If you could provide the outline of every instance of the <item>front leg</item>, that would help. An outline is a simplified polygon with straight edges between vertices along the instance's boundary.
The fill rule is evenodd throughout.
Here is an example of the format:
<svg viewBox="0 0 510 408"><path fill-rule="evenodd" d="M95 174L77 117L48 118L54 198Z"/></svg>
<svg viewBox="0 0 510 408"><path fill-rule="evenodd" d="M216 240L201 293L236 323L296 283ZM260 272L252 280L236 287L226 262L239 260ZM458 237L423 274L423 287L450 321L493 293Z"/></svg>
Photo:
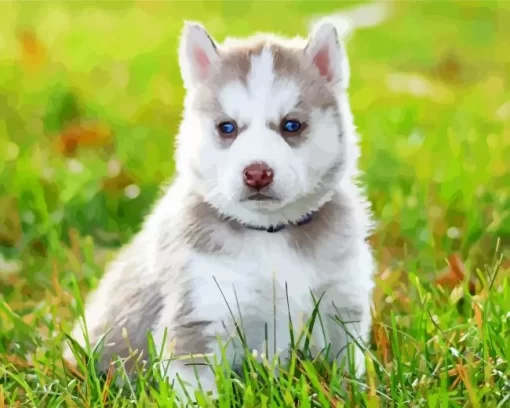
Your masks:
<svg viewBox="0 0 510 408"><path fill-rule="evenodd" d="M339 306L332 302L326 308L327 321L326 325L329 336L329 358L337 361L338 367L358 377L363 375L365 371L365 357L364 353L369 339L369 332L371 320L370 309L364 305Z"/></svg>
<svg viewBox="0 0 510 408"><path fill-rule="evenodd" d="M327 338L325 346L329 345L329 358L337 361L339 366L359 377L365 373L365 350L368 345L372 320L370 309L373 284L372 280L373 262L369 250L362 250L358 255L341 263L341 268L333 281L321 288L323 296L320 302L319 308Z"/></svg>
<svg viewBox="0 0 510 408"><path fill-rule="evenodd" d="M368 300L363 304L357 299L353 299L351 294L342 293L332 284L327 290L316 291L311 299L310 312L306 313L303 320L297 325L294 335L297 349L310 354L313 359L319 356L329 361L337 361L338 368L352 373L358 376L363 374L365 369L364 351L368 341L371 318ZM304 342L308 342L306 348Z"/></svg>
<svg viewBox="0 0 510 408"><path fill-rule="evenodd" d="M235 338L234 331L226 316L217 320L205 320L197 313L178 316L171 326L171 331L166 335L165 326L161 325L155 333L155 343L161 346L160 353L162 359L160 366L161 373L173 387L180 402L196 402L195 391L201 391L205 394L209 394L210 398L217 399L221 391L217 387L215 373L223 368L223 358L227 359L229 366L235 366L237 358L242 350L239 339Z"/></svg>
<svg viewBox="0 0 510 408"><path fill-rule="evenodd" d="M178 399L181 404L196 402L195 391L201 391L208 395L213 399L217 399L219 394L216 382L215 373L215 359L221 356L219 352L213 352L204 357L201 355L177 356L175 354L167 353L163 354L163 361L161 364L160 369L163 377L167 379L172 386Z"/></svg>
<svg viewBox="0 0 510 408"><path fill-rule="evenodd" d="M161 367L162 375L172 384L177 396L181 402L194 402L196 389L208 394L214 400L223 392L216 386L215 371L222 370L224 357L231 369L236 372L241 366L246 350L250 353L257 352L250 357L260 362L266 361L275 369L274 374L278 376L278 368L274 364L273 358L279 355L286 358L288 354L289 337L288 328L277 326L282 332L276 332L276 353L271 339L274 331L268 329L268 342L264 337L264 322L259 318L247 315L242 317L243 325L237 328L241 329L243 340L240 337L231 315L225 315L216 321L204 320L204 313L196 312L175 326L165 342L165 347L162 351L163 361ZM164 336L163 331L157 330L155 340L159 345Z"/></svg>

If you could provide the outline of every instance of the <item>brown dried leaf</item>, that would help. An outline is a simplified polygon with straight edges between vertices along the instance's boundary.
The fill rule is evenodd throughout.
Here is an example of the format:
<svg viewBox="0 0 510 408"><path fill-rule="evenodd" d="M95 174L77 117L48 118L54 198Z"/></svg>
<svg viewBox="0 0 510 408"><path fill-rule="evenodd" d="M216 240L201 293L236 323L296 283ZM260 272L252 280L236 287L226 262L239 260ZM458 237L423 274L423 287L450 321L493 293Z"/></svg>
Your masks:
<svg viewBox="0 0 510 408"><path fill-rule="evenodd" d="M106 381L103 388L102 397L102 402L105 406L108 401L109 392L108 392L113 379L114 371L114 366L115 365L111 364L108 369Z"/></svg>
<svg viewBox="0 0 510 408"><path fill-rule="evenodd" d="M68 361L64 359L63 361L65 370L76 378L82 380L82 382L85 378L85 376L79 371L75 365Z"/></svg>
<svg viewBox="0 0 510 408"><path fill-rule="evenodd" d="M75 123L68 126L57 138L57 149L63 154L67 156L74 156L80 147L91 148L99 148L110 144L113 139L113 132L108 125L100 123Z"/></svg>
<svg viewBox="0 0 510 408"><path fill-rule="evenodd" d="M4 358L10 363L18 369L23 369L32 368L33 366L34 365L26 361L15 355L5 355Z"/></svg>
<svg viewBox="0 0 510 408"><path fill-rule="evenodd" d="M22 64L26 66L31 69L36 68L43 64L45 62L47 53L45 47L39 40L34 32L28 30L24 30L18 33L18 40L21 48L21 52Z"/></svg>
<svg viewBox="0 0 510 408"><path fill-rule="evenodd" d="M451 289L452 289L458 285L464 280L465 276L465 269L463 264L459 256L455 254L453 254L448 257L449 266L435 281L436 285Z"/></svg>
<svg viewBox="0 0 510 408"><path fill-rule="evenodd" d="M6 195L0 198L0 213L3 214L3 221L0 225L0 244L11 247L13 246L21 239L22 233L21 224L16 197Z"/></svg>
<svg viewBox="0 0 510 408"><path fill-rule="evenodd" d="M121 170L116 176L103 179L102 183L102 187L105 191L110 192L119 192L128 186L135 183L135 179L124 170Z"/></svg>
<svg viewBox="0 0 510 408"><path fill-rule="evenodd" d="M373 338L378 350L382 357L384 364L388 365L390 361L390 345L388 337L386 332L382 323L376 321L373 327Z"/></svg>
<svg viewBox="0 0 510 408"><path fill-rule="evenodd" d="M463 65L459 57L453 52L449 52L440 60L435 69L435 73L442 81L452 83L457 83L462 80L463 69Z"/></svg>
<svg viewBox="0 0 510 408"><path fill-rule="evenodd" d="M461 361L457 366L458 368L459 366L459 376L461 379L468 393L469 398L472 405L470 406L475 407L479 407L478 399L473 385L470 380L468 371ZM477 365L479 364L479 360L476 364Z"/></svg>
<svg viewBox="0 0 510 408"><path fill-rule="evenodd" d="M482 311L479 304L476 302L474 302L473 301L472 306L474 313L474 319L479 329L482 330L483 326L483 322Z"/></svg>

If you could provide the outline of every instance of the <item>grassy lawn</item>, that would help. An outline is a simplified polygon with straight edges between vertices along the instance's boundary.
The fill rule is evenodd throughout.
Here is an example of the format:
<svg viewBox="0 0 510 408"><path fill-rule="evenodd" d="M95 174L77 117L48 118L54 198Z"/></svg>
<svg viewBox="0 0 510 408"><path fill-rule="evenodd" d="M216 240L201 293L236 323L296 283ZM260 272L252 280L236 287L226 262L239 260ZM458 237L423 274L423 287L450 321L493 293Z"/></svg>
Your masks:
<svg viewBox="0 0 510 408"><path fill-rule="evenodd" d="M343 406L510 407L510 1L474 1L394 2L388 19L376 27L359 29L348 42L352 74L350 91L355 120L362 138L364 180L379 225L372 239L379 264L373 310L374 326L365 379L357 380L324 362L304 359L296 354L277 380L271 375L267 363L248 360L244 376L226 376L218 370L217 379L222 388L220 407ZM173 173L173 138L179 122L183 93L175 51L183 19L201 20L216 39L266 30L305 35L310 17L357 4L352 1L238 1L174 1L32 2L0 2L0 407L90 407L173 406L172 389L158 376L156 367L123 388L114 383L122 369L101 377L91 365L64 369L59 347L82 308L82 299L98 282L106 264L139 227L158 193L158 185ZM214 406L205 396L199 397L201 406Z"/></svg>

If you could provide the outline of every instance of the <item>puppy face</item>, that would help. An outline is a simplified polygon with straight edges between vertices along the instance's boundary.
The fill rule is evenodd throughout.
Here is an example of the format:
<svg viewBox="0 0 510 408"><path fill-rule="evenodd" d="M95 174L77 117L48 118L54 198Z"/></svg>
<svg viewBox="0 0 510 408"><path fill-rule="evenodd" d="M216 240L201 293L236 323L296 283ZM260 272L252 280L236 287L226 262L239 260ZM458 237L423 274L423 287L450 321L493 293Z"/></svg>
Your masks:
<svg viewBox="0 0 510 408"><path fill-rule="evenodd" d="M318 205L341 174L345 151L344 130L336 93L342 78L342 51L334 27L328 24L323 25L307 40L284 40L270 36L256 36L242 40L229 40L218 46L199 24L186 24L181 42L180 61L182 74L187 92L184 116L179 138L178 159L180 168L191 169L207 201L223 214L247 223L262 225L293 221Z"/></svg>

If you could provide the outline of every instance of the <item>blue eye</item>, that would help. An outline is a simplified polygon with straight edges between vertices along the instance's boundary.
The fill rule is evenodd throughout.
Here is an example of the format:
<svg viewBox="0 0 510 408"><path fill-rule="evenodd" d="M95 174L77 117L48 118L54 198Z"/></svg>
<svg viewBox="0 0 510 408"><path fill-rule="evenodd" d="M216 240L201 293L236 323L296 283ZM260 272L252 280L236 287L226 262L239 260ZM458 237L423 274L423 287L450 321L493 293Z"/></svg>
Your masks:
<svg viewBox="0 0 510 408"><path fill-rule="evenodd" d="M288 120L283 122L283 131L287 132L292 133L298 132L301 128L301 123L297 121L292 120Z"/></svg>
<svg viewBox="0 0 510 408"><path fill-rule="evenodd" d="M219 131L224 135L232 135L236 130L236 126L234 123L230 122L223 122L218 125L218 127Z"/></svg>

